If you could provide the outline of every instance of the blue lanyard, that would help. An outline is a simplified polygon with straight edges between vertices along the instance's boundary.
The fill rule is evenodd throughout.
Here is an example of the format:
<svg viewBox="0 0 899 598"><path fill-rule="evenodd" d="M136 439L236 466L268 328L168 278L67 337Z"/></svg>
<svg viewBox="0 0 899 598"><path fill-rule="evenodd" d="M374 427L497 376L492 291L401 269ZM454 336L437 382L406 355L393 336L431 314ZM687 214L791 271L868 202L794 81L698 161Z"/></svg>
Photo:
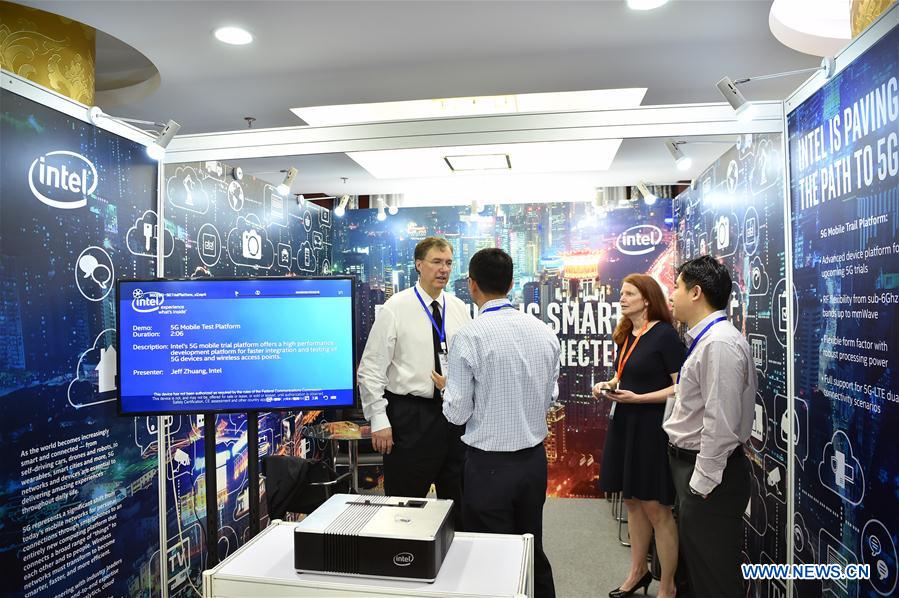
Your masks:
<svg viewBox="0 0 899 598"><path fill-rule="evenodd" d="M510 303L509 303L507 304L506 304L495 306L488 308L482 310L482 314L490 312L496 311L507 308L513 308L514 310L514 306Z"/></svg>
<svg viewBox="0 0 899 598"><path fill-rule="evenodd" d="M441 322L441 326L438 326L433 316L432 312L428 308L418 291L417 287L413 287L415 294L432 324L434 328L438 332L440 343L445 345L446 337L445 327L446 325L446 319L445 296L443 298L443 317Z"/></svg>
<svg viewBox="0 0 899 598"><path fill-rule="evenodd" d="M705 335L708 330L718 323L727 320L726 316L722 316L712 321L706 325L700 333L695 337L690 346L685 357L684 362L685 364L687 359L690 355L698 343L701 338ZM681 375L679 370L677 380L678 384L680 381Z"/></svg>

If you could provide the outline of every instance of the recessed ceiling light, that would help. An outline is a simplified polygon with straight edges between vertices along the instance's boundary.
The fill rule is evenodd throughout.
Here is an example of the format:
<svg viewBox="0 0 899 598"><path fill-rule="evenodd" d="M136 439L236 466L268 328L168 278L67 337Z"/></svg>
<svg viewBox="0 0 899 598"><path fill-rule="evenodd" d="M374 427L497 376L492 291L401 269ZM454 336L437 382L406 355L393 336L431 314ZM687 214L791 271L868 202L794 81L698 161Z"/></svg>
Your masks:
<svg viewBox="0 0 899 598"><path fill-rule="evenodd" d="M508 154L482 154L479 155L444 156L444 159L452 170L457 172L461 171L484 170L511 170L511 163Z"/></svg>
<svg viewBox="0 0 899 598"><path fill-rule="evenodd" d="M628 7L633 10L651 10L659 7L667 3L669 0L627 0Z"/></svg>
<svg viewBox="0 0 899 598"><path fill-rule="evenodd" d="M231 45L243 45L250 44L253 40L252 34L246 30L239 27L228 26L219 28L214 31L214 36L221 42Z"/></svg>

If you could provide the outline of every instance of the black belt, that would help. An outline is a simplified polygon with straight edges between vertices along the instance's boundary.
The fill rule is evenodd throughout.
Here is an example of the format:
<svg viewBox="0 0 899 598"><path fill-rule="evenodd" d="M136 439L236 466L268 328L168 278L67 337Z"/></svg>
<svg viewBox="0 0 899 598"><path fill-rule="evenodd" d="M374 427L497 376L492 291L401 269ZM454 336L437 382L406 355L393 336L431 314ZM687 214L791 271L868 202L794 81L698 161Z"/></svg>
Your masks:
<svg viewBox="0 0 899 598"><path fill-rule="evenodd" d="M699 454L699 450L694 450L678 447L668 442L667 449L668 455L676 459L691 462L695 462L696 458ZM742 445L738 445L728 457L728 460L736 458L743 454Z"/></svg>
<svg viewBox="0 0 899 598"><path fill-rule="evenodd" d="M430 403L440 403L443 401L435 401L433 397L421 397L417 395L407 394L409 395L403 395L397 394L385 389L384 396L388 401L393 400L423 401Z"/></svg>

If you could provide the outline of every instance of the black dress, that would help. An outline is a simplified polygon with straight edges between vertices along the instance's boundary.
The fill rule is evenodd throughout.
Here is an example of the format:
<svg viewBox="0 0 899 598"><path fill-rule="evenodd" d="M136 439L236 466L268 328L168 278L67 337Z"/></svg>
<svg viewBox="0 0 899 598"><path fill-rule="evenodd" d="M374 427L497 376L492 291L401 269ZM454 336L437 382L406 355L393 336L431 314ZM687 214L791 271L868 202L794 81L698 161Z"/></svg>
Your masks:
<svg viewBox="0 0 899 598"><path fill-rule="evenodd" d="M675 494L667 456L667 436L662 427L665 403L634 404L618 403L607 432L600 470L600 489L605 492L622 492L623 497L647 501L657 501L664 505L674 505ZM663 322L658 322L646 331L627 361L619 381L619 387L640 394L661 390L672 386L671 374L678 372L685 358L686 349L674 328ZM628 342L628 352L637 338L631 333ZM620 345L614 367L623 356Z"/></svg>

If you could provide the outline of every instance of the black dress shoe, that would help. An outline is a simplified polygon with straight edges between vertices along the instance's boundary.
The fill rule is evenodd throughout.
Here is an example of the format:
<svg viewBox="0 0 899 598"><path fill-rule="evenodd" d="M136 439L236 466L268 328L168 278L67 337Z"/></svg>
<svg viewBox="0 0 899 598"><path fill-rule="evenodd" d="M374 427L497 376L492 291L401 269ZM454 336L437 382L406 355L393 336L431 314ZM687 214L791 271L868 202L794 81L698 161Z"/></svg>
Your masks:
<svg viewBox="0 0 899 598"><path fill-rule="evenodd" d="M645 594L647 594L649 586L653 579L652 573L648 571L630 590L622 590L620 587L608 593L610 598L626 598L632 596L637 591L642 588Z"/></svg>

